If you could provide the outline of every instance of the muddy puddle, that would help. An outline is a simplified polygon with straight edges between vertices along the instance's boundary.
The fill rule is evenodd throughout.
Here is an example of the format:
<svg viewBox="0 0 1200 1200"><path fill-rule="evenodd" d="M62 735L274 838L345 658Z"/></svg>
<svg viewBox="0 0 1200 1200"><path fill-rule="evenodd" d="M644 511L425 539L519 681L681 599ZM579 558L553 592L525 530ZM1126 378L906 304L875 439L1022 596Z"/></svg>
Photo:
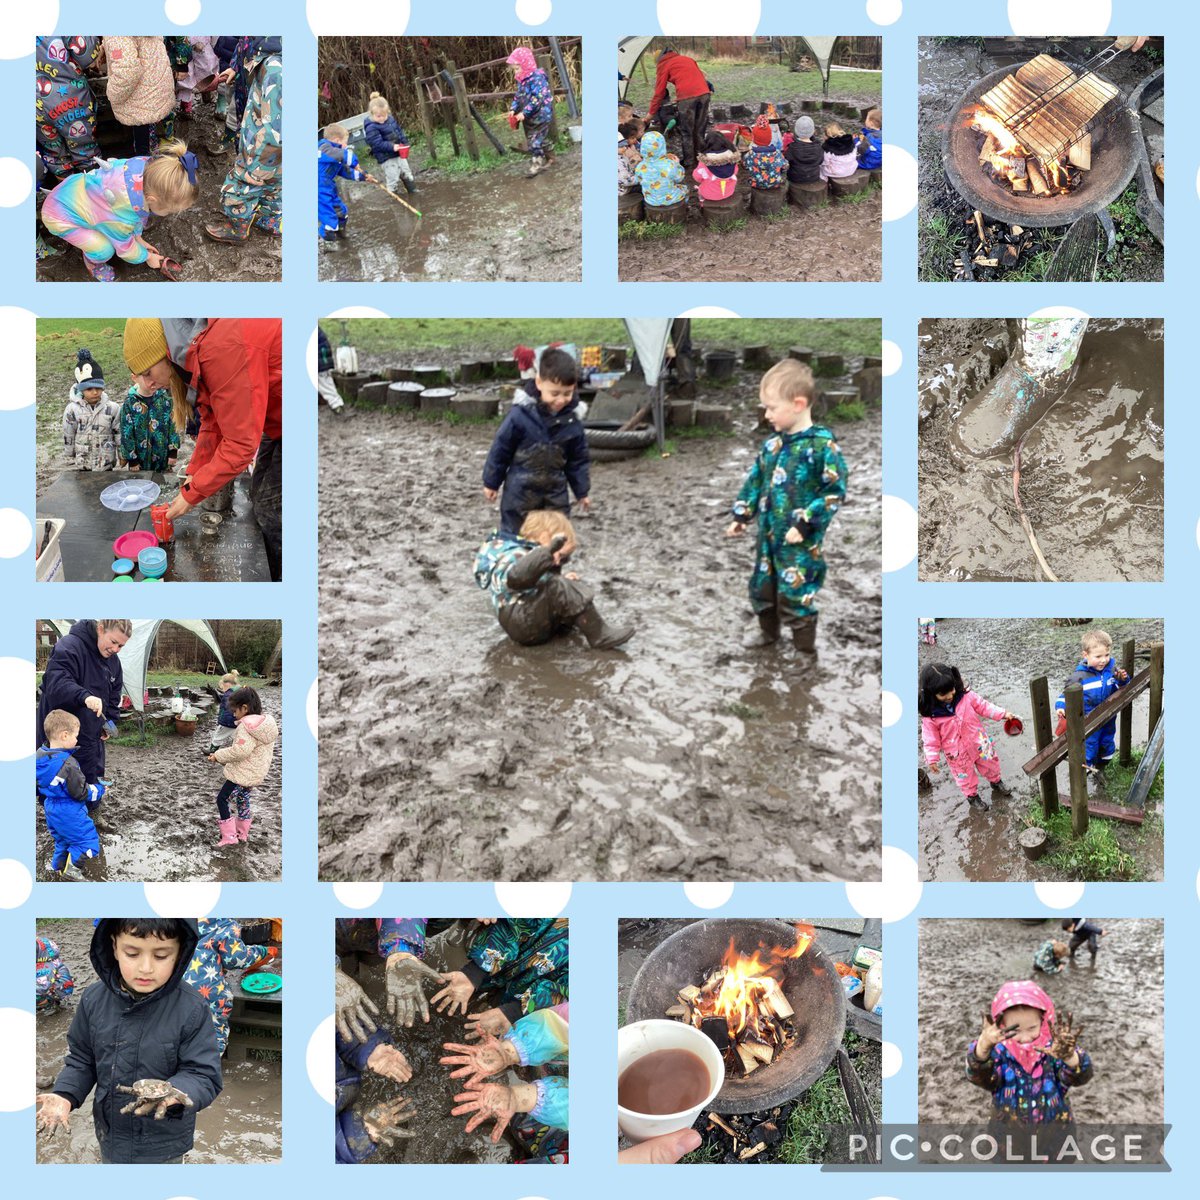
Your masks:
<svg viewBox="0 0 1200 1200"><path fill-rule="evenodd" d="M417 193L403 197L423 214L420 218L371 183L343 181L340 186L350 216L347 236L330 244L337 249L318 246L318 278L324 281L508 281L569 282L581 279L581 154L574 152L559 153L550 167L537 177L526 177L529 159L512 153L504 165L480 174L450 174L434 171L417 173Z"/></svg>
<svg viewBox="0 0 1200 1200"><path fill-rule="evenodd" d="M1021 454L1020 495L1040 547L1052 571L1063 581L1151 581L1163 579L1163 352L1161 320L1092 319L1079 351L1079 373L1070 389L1026 436ZM919 579L958 581L1036 581L1043 578L1021 525L1012 494L1013 458L971 459L952 454L949 431L968 400L984 389L1007 359L1015 327L1002 321L930 319L919 325Z"/></svg>
<svg viewBox="0 0 1200 1200"><path fill-rule="evenodd" d="M213 105L197 103L190 119L177 114L175 136L186 142L199 159L200 200L197 205L179 214L162 217L151 216L143 235L146 241L185 266L181 282L212 281L266 281L282 279L282 239L253 227L247 242L235 246L217 243L205 235L204 226L223 217L219 191L236 158L234 147L221 148L222 119L216 118ZM40 281L90 281L81 253L60 239L45 232L38 222L38 231L48 244L62 248L62 253L37 263L36 278ZM128 265L113 255L117 282L168 282L162 274L144 265ZM101 144L101 150L108 157L129 157L132 153L132 140Z"/></svg>
<svg viewBox="0 0 1200 1200"><path fill-rule="evenodd" d="M282 1064L262 1061L232 1062L227 1058L222 1061L223 1089L213 1104L197 1114L194 1149L185 1158L187 1164L278 1162L282 1155ZM67 1047L67 1032L84 988L97 981L88 955L93 931L91 919L38 920L37 933L55 940L76 981L74 998L56 1012L36 1015L36 1078L40 1085L51 1083L62 1066ZM80 1164L101 1162L92 1116L92 1094L71 1115L69 1137L60 1131L53 1140L37 1139L36 1158L37 1163Z"/></svg>
<svg viewBox="0 0 1200 1200"><path fill-rule="evenodd" d="M1093 968L1085 946L1060 974L1033 976L1061 1012L1069 1011L1086 1026L1081 1043L1093 1059L1094 1075L1090 1082L1069 1092L1071 1108L1076 1124L1114 1122L1133 1124L1162 1122L1163 1114L1163 921L1150 919L1092 919L1107 930ZM992 1110L989 1094L966 1079L963 1065L968 1046L981 1030L982 1016L1002 982L1032 977L1032 956L1044 940L1061 935L1060 920L965 919L920 921L918 1003L922 1035L919 1041L918 1110L921 1122L986 1122Z"/></svg>
<svg viewBox="0 0 1200 1200"><path fill-rule="evenodd" d="M756 395L747 376L720 398L737 404L736 436L682 439L671 457L593 464L593 514L576 516L581 576L597 585L600 612L639 628L627 652L591 652L577 636L526 649L507 641L472 576L474 553L499 518L481 495L480 475L495 425L443 425L363 409L344 419L322 412L320 500L321 589L320 874L326 879L677 879L706 874L729 879L828 879L872 876L880 863L879 676L881 430L878 412L836 430L851 471L851 495L825 544L830 576L821 597L820 655L814 667L788 645L765 651L743 650L751 547L723 536L729 506L761 440L746 409ZM371 472L346 472L339 463L377 463Z"/></svg>
<svg viewBox="0 0 1200 1200"><path fill-rule="evenodd" d="M1041 796L1037 785L1020 767L1036 754L1028 682L1044 674L1048 676L1052 704L1080 657L1079 635L1091 629L1104 629L1112 637L1118 662L1123 642L1133 637L1139 650L1163 638L1163 621L1156 619L1097 618L1083 626L1057 626L1040 619L954 619L937 621L938 646L919 645L918 669L933 661L957 665L967 686L996 705L1021 716L1025 729L1016 737L1004 734L1002 723L984 722L999 752L1004 781L1014 790L1011 799L991 794L985 782L979 792L993 804L990 813L972 810L944 766L937 776L931 776L932 790L919 795L920 877L927 880L1023 882L1062 878L1045 860L1029 862L1017 842L1029 803ZM1112 828L1123 848L1134 855L1141 879L1153 880L1163 878L1163 847L1161 827L1144 831L1113 821ZM1147 742L1149 693L1144 691L1133 703L1132 740L1135 751ZM918 718L913 718L917 766L925 766ZM1124 803L1125 797L1106 791L1101 783L1094 796L1112 803ZM1057 772L1060 793L1069 789L1065 763ZM1148 663L1144 657L1136 661L1139 670Z"/></svg>
<svg viewBox="0 0 1200 1200"><path fill-rule="evenodd" d="M266 711L273 715L280 728L273 765L264 783L251 796L253 824L248 844L218 848L216 794L224 780L224 768L201 755L216 724L215 708L209 710L191 737L178 736L171 730L155 729L153 746L108 745L106 755L106 777L114 784L98 811L103 857L98 877L103 881L276 881L282 878L282 688L256 685ZM35 804L37 827L37 879L48 881L53 845L40 805ZM123 721L121 736L136 736L136 725Z"/></svg>

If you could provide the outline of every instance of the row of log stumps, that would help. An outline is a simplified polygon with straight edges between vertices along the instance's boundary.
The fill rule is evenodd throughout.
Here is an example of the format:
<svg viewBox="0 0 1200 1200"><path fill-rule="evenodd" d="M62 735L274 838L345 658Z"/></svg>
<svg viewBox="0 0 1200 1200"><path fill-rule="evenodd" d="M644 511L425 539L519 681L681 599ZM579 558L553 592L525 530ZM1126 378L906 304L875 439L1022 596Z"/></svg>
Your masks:
<svg viewBox="0 0 1200 1200"><path fill-rule="evenodd" d="M773 105L778 115L785 118L803 114L821 113L862 122L876 104L862 105L846 102L832 102L819 98L780 102ZM709 110L712 123L724 123L731 120L748 122L767 112L768 107L765 101L756 107L750 104L736 103L729 105L712 105Z"/></svg>

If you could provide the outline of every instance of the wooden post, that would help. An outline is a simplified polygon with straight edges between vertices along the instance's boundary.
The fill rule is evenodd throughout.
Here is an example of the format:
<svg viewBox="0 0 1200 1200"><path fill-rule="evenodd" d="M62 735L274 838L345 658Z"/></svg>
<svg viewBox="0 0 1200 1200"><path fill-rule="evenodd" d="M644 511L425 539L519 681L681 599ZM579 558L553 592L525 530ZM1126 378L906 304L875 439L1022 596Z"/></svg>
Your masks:
<svg viewBox="0 0 1200 1200"><path fill-rule="evenodd" d="M436 161L436 151L434 126L429 104L425 92L423 84L418 80L416 88L420 117L431 161Z"/></svg>
<svg viewBox="0 0 1200 1200"><path fill-rule="evenodd" d="M1086 759L1082 687L1078 684L1071 684L1065 690L1065 703L1067 726L1066 735L1068 747L1072 827L1074 836L1081 837L1087 832L1089 818L1086 775Z"/></svg>
<svg viewBox="0 0 1200 1200"><path fill-rule="evenodd" d="M1151 646L1151 670L1149 710L1149 736L1152 736L1162 714L1163 700L1164 643L1158 643Z"/></svg>
<svg viewBox="0 0 1200 1200"><path fill-rule="evenodd" d="M1039 751L1048 746L1053 739L1052 717L1047 678L1043 676L1032 680L1030 684L1030 696L1036 746ZM1039 782L1044 816L1048 819L1059 811L1056 768L1052 768L1041 775Z"/></svg>
<svg viewBox="0 0 1200 1200"><path fill-rule="evenodd" d="M452 74L455 81L455 100L459 119L463 124L469 156L475 161L479 161L480 156L474 123L471 116L465 79L461 72L455 74L451 65Z"/></svg>
<svg viewBox="0 0 1200 1200"><path fill-rule="evenodd" d="M548 54L542 54L537 57L538 66L545 72L553 97L555 75L552 57ZM558 128L552 100L551 111L551 119L548 134L551 151L553 149L558 137Z"/></svg>
<svg viewBox="0 0 1200 1200"><path fill-rule="evenodd" d="M1131 747L1132 731L1132 704L1120 711L1118 731L1119 761L1122 766L1129 766L1132 761ZM1131 680L1135 673L1135 639L1129 639L1122 644L1121 666Z"/></svg>

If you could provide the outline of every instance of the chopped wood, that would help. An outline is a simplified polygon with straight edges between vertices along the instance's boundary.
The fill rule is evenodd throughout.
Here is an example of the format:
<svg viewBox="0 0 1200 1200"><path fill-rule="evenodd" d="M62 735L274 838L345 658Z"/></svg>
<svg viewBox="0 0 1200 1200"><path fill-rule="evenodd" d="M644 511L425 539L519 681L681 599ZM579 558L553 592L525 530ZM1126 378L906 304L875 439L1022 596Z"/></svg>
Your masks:
<svg viewBox="0 0 1200 1200"><path fill-rule="evenodd" d="M1004 246L999 256L1000 265L1006 268L1013 268L1017 263L1020 256L1020 249L1017 245L1009 244Z"/></svg>
<svg viewBox="0 0 1200 1200"><path fill-rule="evenodd" d="M982 166L993 161L999 148L999 144L994 136L991 133L987 134L979 155L979 164Z"/></svg>
<svg viewBox="0 0 1200 1200"><path fill-rule="evenodd" d="M747 1160L757 1155L767 1149L767 1142L759 1142L756 1146L747 1148L739 1153L739 1159L743 1161Z"/></svg>
<svg viewBox="0 0 1200 1200"><path fill-rule="evenodd" d="M707 1117L708 1121L725 1131L731 1137L736 1141L738 1136L734 1130L720 1115L715 1112L708 1112Z"/></svg>
<svg viewBox="0 0 1200 1200"><path fill-rule="evenodd" d="M1091 162L1092 139L1090 134L1086 134L1083 138L1072 145L1068 152L1068 161L1073 165L1082 170L1091 170Z"/></svg>
<svg viewBox="0 0 1200 1200"><path fill-rule="evenodd" d="M1024 233L1023 228L1018 225L1014 225L1010 227L1010 233L1014 236L1019 236Z"/></svg>
<svg viewBox="0 0 1200 1200"><path fill-rule="evenodd" d="M1036 195L1050 195L1050 188L1044 175L1035 162L1030 158L1026 163L1028 176L1032 191Z"/></svg>
<svg viewBox="0 0 1200 1200"><path fill-rule="evenodd" d="M740 1042L736 1047L738 1058L742 1067L743 1075L748 1075L759 1067L759 1061L751 1049L745 1042Z"/></svg>
<svg viewBox="0 0 1200 1200"><path fill-rule="evenodd" d="M687 1005L681 1004L670 1006L665 1012L666 1017L676 1019L690 1017L690 1009Z"/></svg>
<svg viewBox="0 0 1200 1200"><path fill-rule="evenodd" d="M678 991L677 997L681 1003L690 1007L694 1007L699 999L700 993L700 988L694 985L688 985Z"/></svg>
<svg viewBox="0 0 1200 1200"><path fill-rule="evenodd" d="M1029 181L1027 175L1010 179L1010 183L1014 192L1025 193L1029 192Z"/></svg>
<svg viewBox="0 0 1200 1200"><path fill-rule="evenodd" d="M977 257L972 260L974 266L988 267L995 268L1000 264L998 258L987 258Z"/></svg>
<svg viewBox="0 0 1200 1200"><path fill-rule="evenodd" d="M752 1055L763 1065L768 1065L773 1061L774 1055L774 1047L753 1041L747 1041L743 1044L746 1045Z"/></svg>
<svg viewBox="0 0 1200 1200"><path fill-rule="evenodd" d="M772 1016L780 1020L788 1020L794 1016L794 1010L788 1001L778 981L771 977L765 977L763 995L760 1004L765 1007Z"/></svg>
<svg viewBox="0 0 1200 1200"><path fill-rule="evenodd" d="M982 214L980 210L974 210L973 215L973 220L977 228L980 241L986 244L987 240L984 230Z"/></svg>

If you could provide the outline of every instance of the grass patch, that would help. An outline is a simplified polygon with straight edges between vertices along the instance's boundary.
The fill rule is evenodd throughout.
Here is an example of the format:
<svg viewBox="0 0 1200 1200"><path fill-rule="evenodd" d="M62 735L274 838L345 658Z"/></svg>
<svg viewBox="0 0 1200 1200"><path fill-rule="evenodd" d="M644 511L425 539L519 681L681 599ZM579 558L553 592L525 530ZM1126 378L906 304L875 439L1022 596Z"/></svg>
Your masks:
<svg viewBox="0 0 1200 1200"><path fill-rule="evenodd" d="M829 1126L849 1124L851 1116L835 1063L829 1067L804 1096L803 1100L791 1112L775 1162L787 1164L805 1164L825 1161L830 1147ZM849 1053L861 1040L857 1034L848 1030L843 1039L843 1045Z"/></svg>
<svg viewBox="0 0 1200 1200"><path fill-rule="evenodd" d="M709 229L724 234L745 229L748 225L749 221L747 217L740 217L729 221L716 224L711 224L706 227Z"/></svg>
<svg viewBox="0 0 1200 1200"><path fill-rule="evenodd" d="M1137 881L1138 875L1136 859L1119 844L1112 822L1094 816L1090 818L1087 832L1082 839L1073 835L1070 812L1062 808L1051 817L1045 818L1039 801L1032 801L1027 814L1032 824L1046 829L1051 843L1050 852L1043 858L1046 864L1073 879L1089 882L1118 881Z"/></svg>
<svg viewBox="0 0 1200 1200"><path fill-rule="evenodd" d="M657 460L677 453L677 443L671 439L665 439L662 451L659 451L656 445L652 445L645 448L642 453L642 457L648 459Z"/></svg>
<svg viewBox="0 0 1200 1200"><path fill-rule="evenodd" d="M177 671L163 670L147 671L147 687L169 687L179 685L199 689L207 685L217 687L222 674L207 675L202 672L183 670Z"/></svg>
<svg viewBox="0 0 1200 1200"><path fill-rule="evenodd" d="M723 1157L723 1151L720 1145L715 1142L704 1143L696 1150L688 1153L678 1161L682 1164L710 1164L720 1162Z"/></svg>
<svg viewBox="0 0 1200 1200"><path fill-rule="evenodd" d="M835 422L852 422L864 419L866 415L866 407L864 402L860 400L841 402L836 404L829 408L824 415L824 419Z"/></svg>
<svg viewBox="0 0 1200 1200"><path fill-rule="evenodd" d="M637 241L641 242L667 240L682 236L686 233L686 226L682 224L670 224L663 222L656 222L631 220L622 223L618 229L618 241Z"/></svg>
<svg viewBox="0 0 1200 1200"><path fill-rule="evenodd" d="M1131 763L1124 767L1115 756L1105 773L1105 787L1112 795L1123 798L1127 796L1132 785L1133 779L1145 753L1145 746L1131 751ZM1165 793L1164 775L1165 759L1155 776L1147 797L1149 807L1151 802L1163 801Z"/></svg>
<svg viewBox="0 0 1200 1200"><path fill-rule="evenodd" d="M723 710L728 714L744 721L750 721L759 719L765 715L765 710L739 702L731 701L723 705Z"/></svg>
<svg viewBox="0 0 1200 1200"><path fill-rule="evenodd" d="M676 437L680 439L728 438L736 436L735 431L715 426L689 426L679 428L676 432Z"/></svg>
<svg viewBox="0 0 1200 1200"><path fill-rule="evenodd" d="M162 735L148 724L145 729L144 739L137 731L131 728L129 732L120 734L109 739L108 745L115 746L138 748L153 748Z"/></svg>

